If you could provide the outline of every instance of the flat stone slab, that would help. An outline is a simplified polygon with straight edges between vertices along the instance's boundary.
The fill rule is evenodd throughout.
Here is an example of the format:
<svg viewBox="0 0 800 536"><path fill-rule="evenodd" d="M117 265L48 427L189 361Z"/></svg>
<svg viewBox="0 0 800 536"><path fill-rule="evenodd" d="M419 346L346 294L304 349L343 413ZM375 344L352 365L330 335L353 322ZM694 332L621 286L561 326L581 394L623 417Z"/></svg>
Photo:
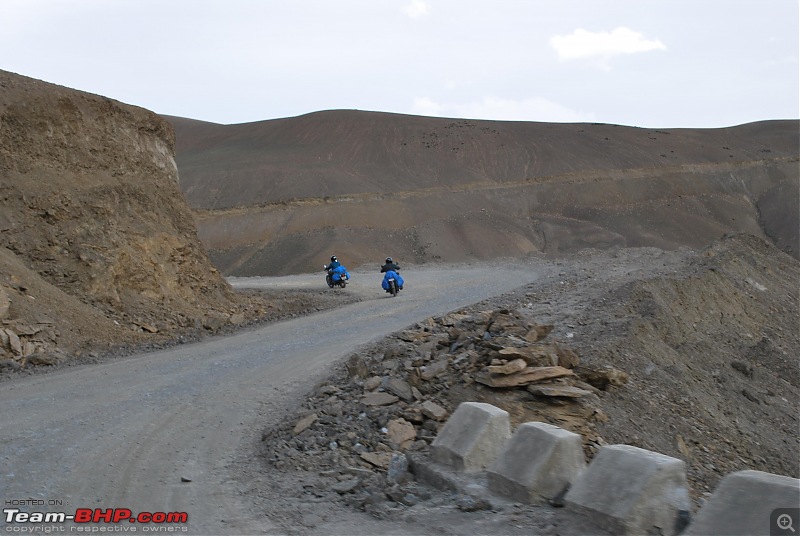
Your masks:
<svg viewBox="0 0 800 536"><path fill-rule="evenodd" d="M684 462L672 457L627 445L614 445L602 447L587 468L575 481L565 497L565 504L569 509L591 517L601 526L617 534L654 534L673 535L678 533L678 519L685 516L690 509L690 502Z"/></svg>
<svg viewBox="0 0 800 536"><path fill-rule="evenodd" d="M744 470L727 475L721 481L708 501L698 512L685 533L689 535L731 535L752 535L791 534L790 526L796 531L800 530L798 525L800 510L800 479L752 470Z"/></svg>
<svg viewBox="0 0 800 536"><path fill-rule="evenodd" d="M463 472L476 472L485 470L495 459L511 435L509 413L490 404L474 402L461 403L448 420L431 445L431 457L433 461Z"/></svg>
<svg viewBox="0 0 800 536"><path fill-rule="evenodd" d="M491 387L500 388L516 387L522 385L526 385L551 379L575 375L571 370L558 366L548 366L544 367L527 367L521 371L510 374L492 374L488 372L482 372L475 376L475 381Z"/></svg>
<svg viewBox="0 0 800 536"><path fill-rule="evenodd" d="M393 404L399 401L399 398L389 393L383 392L370 392L363 396L361 400L361 403L367 406L383 406Z"/></svg>
<svg viewBox="0 0 800 536"><path fill-rule="evenodd" d="M535 503L550 499L562 492L586 467L583 451L581 436L550 424L539 422L527 422L519 427L487 471L488 488L493 492L526 503Z"/></svg>

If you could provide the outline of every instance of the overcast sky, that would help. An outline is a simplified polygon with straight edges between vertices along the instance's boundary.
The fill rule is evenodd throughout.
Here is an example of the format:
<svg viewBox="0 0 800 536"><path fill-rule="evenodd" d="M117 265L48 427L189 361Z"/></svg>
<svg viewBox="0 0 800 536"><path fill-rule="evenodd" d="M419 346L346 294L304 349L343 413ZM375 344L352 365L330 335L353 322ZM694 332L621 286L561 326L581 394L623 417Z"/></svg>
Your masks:
<svg viewBox="0 0 800 536"><path fill-rule="evenodd" d="M597 122L646 127L724 127L755 121L800 118L799 0L155 0L0 0L0 69L105 96L160 113L226 124L294 116L327 109L355 109L460 118L556 122Z"/></svg>

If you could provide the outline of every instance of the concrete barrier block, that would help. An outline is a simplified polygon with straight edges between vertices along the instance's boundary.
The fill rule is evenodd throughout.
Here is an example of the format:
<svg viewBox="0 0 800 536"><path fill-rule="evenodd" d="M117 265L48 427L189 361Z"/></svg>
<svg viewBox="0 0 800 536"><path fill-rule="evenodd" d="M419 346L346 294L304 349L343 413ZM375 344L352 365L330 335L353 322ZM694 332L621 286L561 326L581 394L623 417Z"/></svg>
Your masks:
<svg viewBox="0 0 800 536"><path fill-rule="evenodd" d="M447 421L430 447L432 460L462 472L474 472L483 471L495 458L511 435L509 416L507 412L489 404L474 402L463 402Z"/></svg>
<svg viewBox="0 0 800 536"><path fill-rule="evenodd" d="M686 535L755 535L790 534L789 525L796 531L800 529L797 525L797 512L800 508L800 479L752 470L744 470L724 476L708 501L698 512L686 531ZM789 511L794 509L794 515Z"/></svg>
<svg viewBox="0 0 800 536"><path fill-rule="evenodd" d="M536 503L556 496L586 468L583 451L581 436L550 424L539 422L527 422L519 427L487 470L488 488L495 493L526 503Z"/></svg>
<svg viewBox="0 0 800 536"><path fill-rule="evenodd" d="M587 468L573 483L565 498L565 504L569 509L592 517L600 526L618 534L651 534L675 535L681 527L677 521L691 509L684 461L628 445L613 445L601 448Z"/></svg>

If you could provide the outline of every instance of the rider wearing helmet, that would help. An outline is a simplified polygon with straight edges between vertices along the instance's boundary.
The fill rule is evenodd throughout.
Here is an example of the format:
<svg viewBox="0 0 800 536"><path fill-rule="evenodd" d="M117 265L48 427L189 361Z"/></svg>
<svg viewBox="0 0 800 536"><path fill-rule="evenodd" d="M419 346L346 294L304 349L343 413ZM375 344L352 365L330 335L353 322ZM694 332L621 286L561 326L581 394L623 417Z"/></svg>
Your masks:
<svg viewBox="0 0 800 536"><path fill-rule="evenodd" d="M381 269L381 273L385 273L388 274L384 277L384 281L381 286L388 292L387 278L390 277L389 272L393 272L398 284L398 287L401 291L403 288L403 279L398 272L400 271L400 266L394 262L391 257L387 257L385 263Z"/></svg>
<svg viewBox="0 0 800 536"><path fill-rule="evenodd" d="M338 260L336 256L334 255L335 256L331 256L330 260L331 260L330 264L327 267L327 271L331 272L336 268L337 268L342 265L341 264Z"/></svg>
<svg viewBox="0 0 800 536"><path fill-rule="evenodd" d="M389 271L393 271L398 272L400 269L399 265L395 263L391 257L387 257L385 263L381 269L381 274Z"/></svg>

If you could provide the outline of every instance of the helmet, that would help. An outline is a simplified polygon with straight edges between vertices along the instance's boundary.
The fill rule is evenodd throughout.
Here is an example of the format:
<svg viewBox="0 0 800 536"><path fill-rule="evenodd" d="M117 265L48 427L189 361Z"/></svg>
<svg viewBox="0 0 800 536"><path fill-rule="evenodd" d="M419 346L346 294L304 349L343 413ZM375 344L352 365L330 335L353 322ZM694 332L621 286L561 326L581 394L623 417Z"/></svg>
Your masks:
<svg viewBox="0 0 800 536"><path fill-rule="evenodd" d="M331 259L330 257L331 262L335 262L337 260L336 256L331 256Z"/></svg>
<svg viewBox="0 0 800 536"><path fill-rule="evenodd" d="M387 257L386 260L386 264L389 264L393 262L393 259L391 257Z"/></svg>

